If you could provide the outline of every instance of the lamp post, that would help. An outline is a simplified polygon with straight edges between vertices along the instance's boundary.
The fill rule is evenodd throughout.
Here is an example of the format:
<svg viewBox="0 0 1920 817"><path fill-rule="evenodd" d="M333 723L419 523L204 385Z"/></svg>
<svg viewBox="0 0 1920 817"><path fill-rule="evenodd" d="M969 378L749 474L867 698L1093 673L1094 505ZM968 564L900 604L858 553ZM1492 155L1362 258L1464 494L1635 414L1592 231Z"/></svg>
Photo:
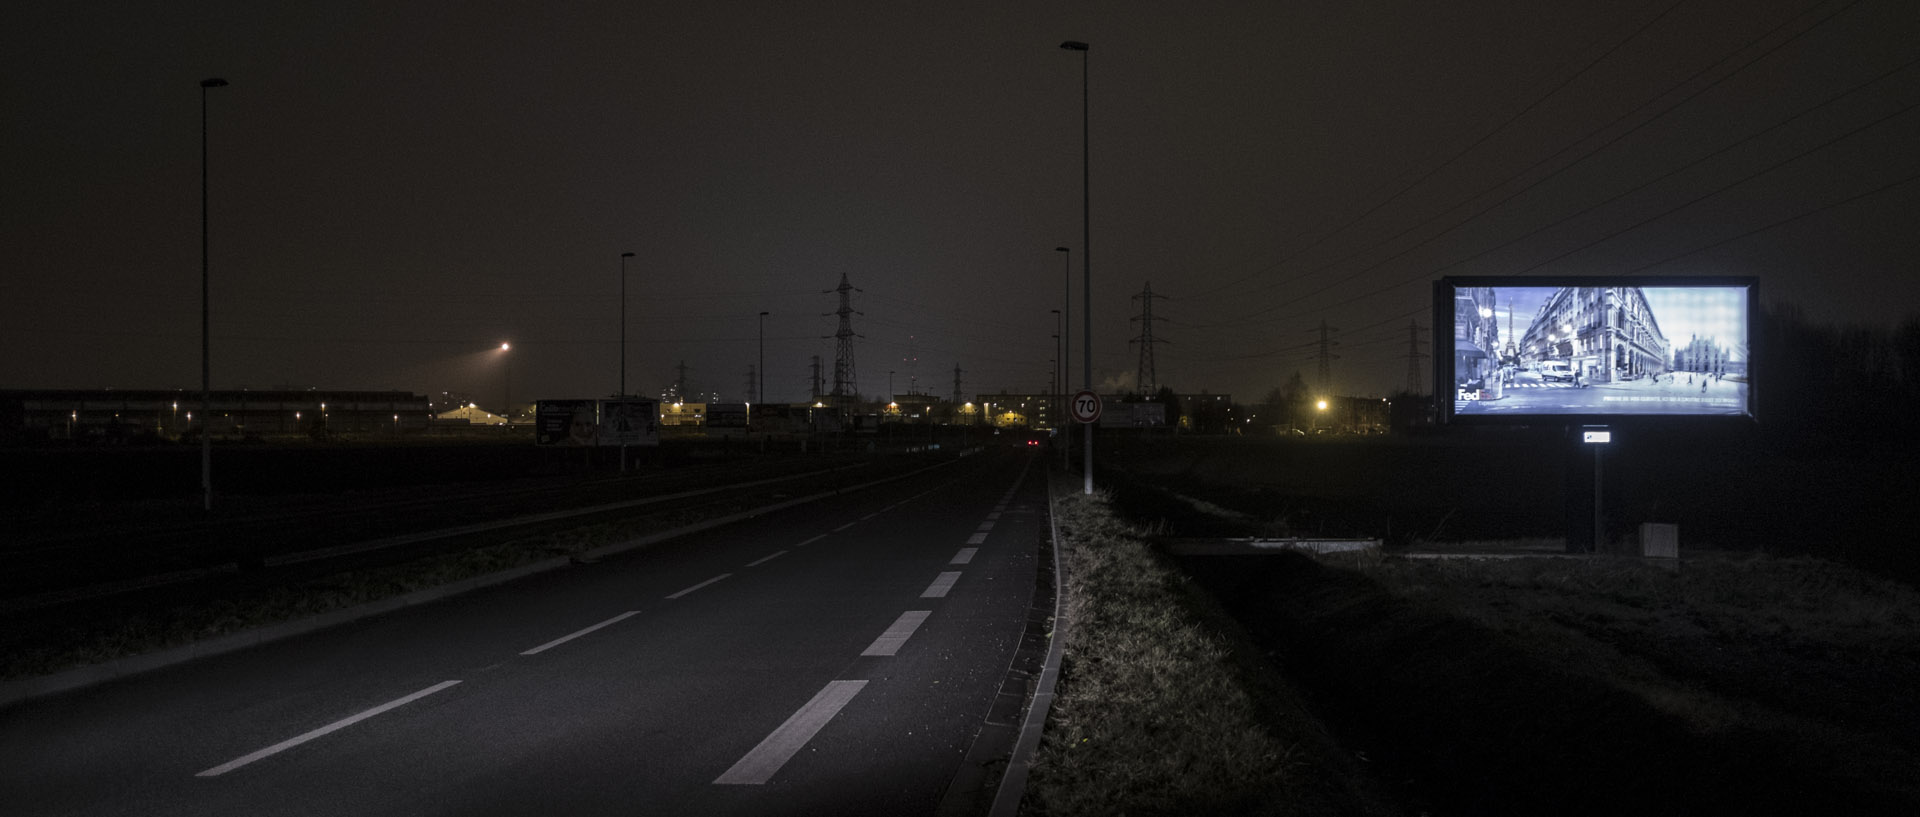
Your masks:
<svg viewBox="0 0 1920 817"><path fill-rule="evenodd" d="M504 341L500 347L502 354L504 370L503 375L503 392L502 415L510 430L510 391L511 369L511 357L507 354L510 350L510 343Z"/></svg>
<svg viewBox="0 0 1920 817"><path fill-rule="evenodd" d="M203 510L210 511L212 501L210 426L211 413L210 400L210 364L209 269L207 95L208 89L227 86L228 82L220 77L201 80L202 98L202 371L201 409L203 426L201 435Z"/></svg>
<svg viewBox="0 0 1920 817"><path fill-rule="evenodd" d="M1070 370L1070 334L1071 252L1069 247L1056 247L1055 251L1063 254L1064 269L1063 282L1063 300L1061 340L1060 392L1064 401L1071 385ZM1071 457L1071 438L1069 420L1064 418L1061 437L1062 463L1063 471L1070 471ZM1070 411L1066 416L1070 418Z"/></svg>
<svg viewBox="0 0 1920 817"><path fill-rule="evenodd" d="M1089 93L1089 46L1086 42L1068 41L1061 44L1062 49L1081 52L1083 68L1083 243L1082 250L1083 284L1083 388L1091 391L1090 306L1090 220ZM1093 456L1092 451L1093 429L1091 423L1085 423L1083 468L1084 476L1084 494L1091 495L1093 491Z"/></svg>
<svg viewBox="0 0 1920 817"><path fill-rule="evenodd" d="M634 252L624 252L620 254L621 262L620 327L620 364L618 396L623 399L628 395L625 387L626 361L626 328L627 324L626 315L626 259L634 257Z"/></svg>
<svg viewBox="0 0 1920 817"><path fill-rule="evenodd" d="M758 382L756 392L758 399L763 403L768 402L764 385L765 368L764 361L764 320L770 313L766 311L762 311L757 314L759 319L758 350L758 365L757 374Z"/></svg>

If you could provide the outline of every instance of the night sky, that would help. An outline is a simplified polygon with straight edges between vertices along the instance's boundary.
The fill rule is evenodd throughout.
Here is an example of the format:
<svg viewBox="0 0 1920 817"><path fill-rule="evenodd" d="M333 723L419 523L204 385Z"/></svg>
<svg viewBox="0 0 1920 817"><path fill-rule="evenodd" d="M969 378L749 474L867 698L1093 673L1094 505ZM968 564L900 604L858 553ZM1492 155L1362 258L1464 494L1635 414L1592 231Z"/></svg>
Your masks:
<svg viewBox="0 0 1920 817"><path fill-rule="evenodd" d="M802 401L815 354L831 380L839 276L855 285L858 388L951 395L956 364L966 393L1045 390L1068 270L1057 246L1072 247L1073 380L1081 380L1081 55L1058 48L1064 39L1089 42L1094 378L1108 390L1134 383L1140 290L1152 283L1158 381L1183 392L1229 392L1250 403L1297 371L1313 380L1319 324L1337 328L1336 390L1377 396L1407 386L1409 322L1429 325L1430 280L1442 275L1758 275L1763 301L1795 301L1815 320L1887 326L1920 308L1920 2L1740 0L1437 3L1332 1L1228 3L14 3L0 20L6 181L0 232L0 388L199 388L200 79L221 76L232 84L209 92L213 387L444 390L495 402L508 371L498 345L509 341L514 399L602 396L618 389L620 253L628 251L628 389L656 394L685 360L692 389L742 400L764 310L768 397Z"/></svg>

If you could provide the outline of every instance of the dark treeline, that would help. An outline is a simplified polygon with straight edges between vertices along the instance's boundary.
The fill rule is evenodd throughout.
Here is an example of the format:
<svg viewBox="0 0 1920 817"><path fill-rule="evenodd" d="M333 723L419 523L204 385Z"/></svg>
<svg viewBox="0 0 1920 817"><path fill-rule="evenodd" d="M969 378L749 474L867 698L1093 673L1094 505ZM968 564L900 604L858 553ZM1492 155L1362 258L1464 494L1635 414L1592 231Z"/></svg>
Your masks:
<svg viewBox="0 0 1920 817"><path fill-rule="evenodd" d="M1760 427L1765 439L1790 449L1837 445L1869 447L1920 441L1920 314L1910 316L1893 328L1813 324L1796 306L1773 303L1765 306L1756 323L1753 353Z"/></svg>

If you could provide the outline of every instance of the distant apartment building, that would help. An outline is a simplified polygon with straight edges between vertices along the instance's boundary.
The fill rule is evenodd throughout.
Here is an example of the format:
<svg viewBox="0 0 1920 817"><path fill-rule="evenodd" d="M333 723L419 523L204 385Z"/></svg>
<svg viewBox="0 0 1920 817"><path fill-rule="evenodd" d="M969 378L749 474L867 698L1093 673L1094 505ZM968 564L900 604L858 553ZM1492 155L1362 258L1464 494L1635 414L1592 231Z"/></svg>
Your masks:
<svg viewBox="0 0 1920 817"><path fill-rule="evenodd" d="M1454 368L1456 389L1492 392L1487 397L1496 397L1501 386L1497 376L1501 363L1498 351L1498 322L1495 312L1495 295L1492 287L1462 287L1455 291L1454 314Z"/></svg>
<svg viewBox="0 0 1920 817"><path fill-rule="evenodd" d="M1520 342L1522 363L1529 364L1552 360L1567 362L1587 383L1606 383L1657 375L1669 370L1669 345L1639 287L1561 287L1542 305Z"/></svg>

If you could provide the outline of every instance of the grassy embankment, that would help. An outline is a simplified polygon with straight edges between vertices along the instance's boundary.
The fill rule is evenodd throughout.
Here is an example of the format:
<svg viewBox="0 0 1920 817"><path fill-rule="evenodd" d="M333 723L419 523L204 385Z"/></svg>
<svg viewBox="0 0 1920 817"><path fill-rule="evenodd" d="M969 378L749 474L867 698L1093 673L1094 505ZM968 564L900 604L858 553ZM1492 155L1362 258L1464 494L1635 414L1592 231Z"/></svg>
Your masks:
<svg viewBox="0 0 1920 817"><path fill-rule="evenodd" d="M1291 674L1322 705L1344 743L1372 755L1383 773L1406 784L1395 796L1445 813L1654 814L1913 813L1920 805L1920 705L1910 691L1920 685L1920 597L1909 588L1841 565L1810 559L1731 555L1690 559L1676 568L1632 559L1413 560L1390 556L1312 560L1293 556L1194 561L1188 567L1267 648L1289 655Z"/></svg>
<svg viewBox="0 0 1920 817"><path fill-rule="evenodd" d="M1296 815L1387 813L1299 698L1230 627L1220 628L1217 612L1150 549L1144 532L1115 519L1104 494L1089 498L1072 493L1056 505L1057 521L1064 541L1065 605L1069 623L1058 693L1034 764L1024 806L1027 813L1050 815L1109 814L1231 814Z"/></svg>

